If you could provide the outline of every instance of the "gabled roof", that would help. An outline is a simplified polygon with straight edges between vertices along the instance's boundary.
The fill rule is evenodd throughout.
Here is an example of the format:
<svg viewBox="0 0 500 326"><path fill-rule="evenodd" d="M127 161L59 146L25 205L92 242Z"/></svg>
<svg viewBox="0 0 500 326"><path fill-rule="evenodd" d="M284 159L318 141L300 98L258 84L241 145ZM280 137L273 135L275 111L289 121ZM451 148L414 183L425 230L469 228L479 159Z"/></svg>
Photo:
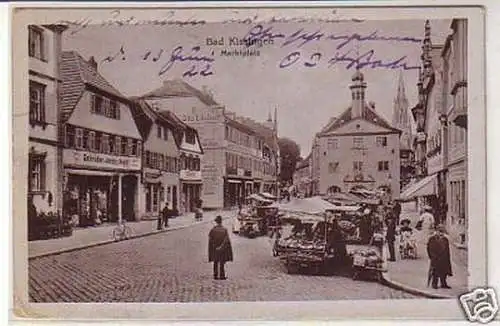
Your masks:
<svg viewBox="0 0 500 326"><path fill-rule="evenodd" d="M133 118L136 123L137 127L142 138L145 140L147 139L153 125L153 120L150 115L150 109L148 105L145 101L141 100L133 100L130 107Z"/></svg>
<svg viewBox="0 0 500 326"><path fill-rule="evenodd" d="M158 98L185 97L197 97L200 101L209 106L218 104L210 95L203 92L190 85L184 81L179 79L173 80L165 80L162 86L139 97L147 99Z"/></svg>
<svg viewBox="0 0 500 326"><path fill-rule="evenodd" d="M114 87L87 61L79 54L75 51L66 51L61 53L60 74L62 80L61 91L61 100L60 109L62 121L65 122L71 115L82 94L87 87L91 87L123 101L127 101L126 97L124 96Z"/></svg>
<svg viewBox="0 0 500 326"><path fill-rule="evenodd" d="M182 146L183 132L186 130L190 130L194 133L200 148L202 154L204 153L200 140L199 136L198 131L194 128L185 123L175 115L172 111L166 110L157 111L158 115L162 117L162 119L169 121L173 125L175 129L174 136L176 142L179 148L183 147Z"/></svg>
<svg viewBox="0 0 500 326"><path fill-rule="evenodd" d="M352 107L348 107L329 127L323 129L320 134L324 134L332 132L336 130L350 122L356 119L361 119L386 129L388 129L394 132L401 133L401 131L397 129L392 127L388 122L367 105L365 104L363 109L362 116L358 118L352 118Z"/></svg>
<svg viewBox="0 0 500 326"><path fill-rule="evenodd" d="M268 146L274 151L278 151L278 148L277 139L275 139L274 131L270 128L260 123L249 118L243 117L239 117L238 120L245 125L252 129L255 133L256 134L264 138L265 141Z"/></svg>

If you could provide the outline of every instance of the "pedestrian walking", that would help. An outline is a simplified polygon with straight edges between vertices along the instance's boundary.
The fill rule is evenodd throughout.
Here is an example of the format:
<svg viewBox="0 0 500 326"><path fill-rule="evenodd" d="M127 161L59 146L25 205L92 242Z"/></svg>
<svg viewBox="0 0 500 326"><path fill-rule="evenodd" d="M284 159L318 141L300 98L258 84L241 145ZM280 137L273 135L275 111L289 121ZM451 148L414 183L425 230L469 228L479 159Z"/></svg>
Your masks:
<svg viewBox="0 0 500 326"><path fill-rule="evenodd" d="M215 218L216 225L210 230L209 235L208 253L209 257L209 262L213 262L213 275L214 279L226 280L225 267L225 263L233 260L233 253L228 231L225 227L222 226L222 218L220 215Z"/></svg>
<svg viewBox="0 0 500 326"><path fill-rule="evenodd" d="M394 202L393 209L393 216L394 216L396 220L395 219L395 224L398 225L400 224L400 219L401 209L401 203L400 205L399 200L397 200Z"/></svg>
<svg viewBox="0 0 500 326"><path fill-rule="evenodd" d="M394 245L396 238L396 222L394 216L386 220L387 227L386 238L389 254L389 261L396 261L395 254L395 249Z"/></svg>
<svg viewBox="0 0 500 326"><path fill-rule="evenodd" d="M433 214L432 213L432 208L427 205L423 207L423 211L421 215L417 224L417 228L420 229L420 236L421 242L425 243L433 233L434 228L435 224L435 219Z"/></svg>
<svg viewBox="0 0 500 326"><path fill-rule="evenodd" d="M447 277L452 275L449 241L445 233L445 229L443 225L438 225L435 229L435 233L430 237L427 246L427 252L430 260L429 277L432 282L432 287L436 290L438 287L438 279L442 288L452 288L447 283Z"/></svg>
<svg viewBox="0 0 500 326"><path fill-rule="evenodd" d="M162 226L167 227L168 227L169 221L170 215L171 217L172 212L169 208L169 204L167 203L165 203L165 205L163 209L161 214L162 216Z"/></svg>

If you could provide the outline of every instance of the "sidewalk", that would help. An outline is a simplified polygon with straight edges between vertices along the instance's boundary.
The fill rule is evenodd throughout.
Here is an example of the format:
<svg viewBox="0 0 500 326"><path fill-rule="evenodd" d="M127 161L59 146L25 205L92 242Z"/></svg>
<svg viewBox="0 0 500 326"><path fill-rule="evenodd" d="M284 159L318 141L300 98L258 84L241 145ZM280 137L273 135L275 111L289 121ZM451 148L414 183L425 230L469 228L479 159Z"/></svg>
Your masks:
<svg viewBox="0 0 500 326"><path fill-rule="evenodd" d="M113 242L112 235L113 230L117 224L111 223L93 227L75 229L72 235L68 237L54 239L30 241L28 243L28 258L30 259L53 254L81 249ZM208 211L204 212L203 221L196 221L194 218L194 213L188 213L169 220L169 227L163 230L156 230L157 224L157 220L148 220L136 222L127 222L127 224L132 230L132 238L140 237L158 233L176 230L198 224L213 222L215 216L219 214L224 218L232 216L233 212L228 210L222 211Z"/></svg>
<svg viewBox="0 0 500 326"><path fill-rule="evenodd" d="M390 285L409 292L435 298L456 298L468 290L468 268L467 264L468 256L468 252L455 246L456 240L453 235L449 236L451 259L452 271L453 275L447 279L451 289L433 289L432 286L427 287L427 279L429 264L426 248L426 243L420 242L417 244L418 248L418 259L409 259L401 260L398 250L400 244L396 241L395 245L396 251L396 262L387 261L388 272L384 274L384 278ZM404 207L401 216L402 218L406 217L412 219L413 228L419 215L409 207ZM388 252L387 245L384 245L385 250L384 254L388 257Z"/></svg>

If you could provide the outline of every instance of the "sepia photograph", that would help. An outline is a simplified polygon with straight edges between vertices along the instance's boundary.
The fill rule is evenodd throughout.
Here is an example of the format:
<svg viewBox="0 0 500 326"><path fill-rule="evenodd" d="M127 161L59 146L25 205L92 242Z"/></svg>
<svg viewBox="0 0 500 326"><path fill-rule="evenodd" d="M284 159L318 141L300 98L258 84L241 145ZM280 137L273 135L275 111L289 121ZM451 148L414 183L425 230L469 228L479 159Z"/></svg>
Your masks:
<svg viewBox="0 0 500 326"><path fill-rule="evenodd" d="M484 161L479 154L471 164L471 143L481 155L485 150L485 139L472 139L470 130L486 123L482 112L470 123L471 83L477 93L484 77L483 51L471 55L471 27L482 32L482 16L475 10L475 21L463 12L431 15L431 8L401 16L376 8L318 8L304 12L275 8L197 8L188 7L160 9L103 8L17 9L23 31L12 43L19 56L13 62L14 83L25 90L14 94L14 182L16 189L14 210L18 209L15 234L20 235L16 268L23 265L26 276L15 294L28 305L43 303L179 303L298 302L371 300L388 304L408 301L418 310L414 300L452 301L457 318L461 319L459 296L485 284L485 218ZM474 111L485 111L484 98L474 95ZM479 250L474 257L475 281L471 279L471 250ZM475 71L471 80L471 60L476 60Z"/></svg>

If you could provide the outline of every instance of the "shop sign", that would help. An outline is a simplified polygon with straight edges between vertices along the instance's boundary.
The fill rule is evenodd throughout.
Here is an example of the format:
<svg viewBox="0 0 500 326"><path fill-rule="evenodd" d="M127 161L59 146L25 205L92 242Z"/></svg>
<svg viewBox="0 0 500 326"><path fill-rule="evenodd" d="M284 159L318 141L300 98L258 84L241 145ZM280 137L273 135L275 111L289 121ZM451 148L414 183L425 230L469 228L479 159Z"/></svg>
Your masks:
<svg viewBox="0 0 500 326"><path fill-rule="evenodd" d="M206 165L202 168L203 184L203 195L208 196L217 195L219 191L220 185L220 180L218 168L214 165Z"/></svg>
<svg viewBox="0 0 500 326"><path fill-rule="evenodd" d="M183 180L201 180L201 171L182 170L180 172L180 179Z"/></svg>
<svg viewBox="0 0 500 326"><path fill-rule="evenodd" d="M120 156L98 153L69 149L64 149L63 154L63 161L64 165L73 165L92 168L103 168L119 170L121 169L126 170L141 170L141 159L137 157Z"/></svg>
<svg viewBox="0 0 500 326"><path fill-rule="evenodd" d="M222 116L221 114L217 112L213 113L209 112L202 112L204 113L196 114L190 114L192 115L185 114L181 114L180 116L182 121L186 122L207 121L218 121L220 120Z"/></svg>

